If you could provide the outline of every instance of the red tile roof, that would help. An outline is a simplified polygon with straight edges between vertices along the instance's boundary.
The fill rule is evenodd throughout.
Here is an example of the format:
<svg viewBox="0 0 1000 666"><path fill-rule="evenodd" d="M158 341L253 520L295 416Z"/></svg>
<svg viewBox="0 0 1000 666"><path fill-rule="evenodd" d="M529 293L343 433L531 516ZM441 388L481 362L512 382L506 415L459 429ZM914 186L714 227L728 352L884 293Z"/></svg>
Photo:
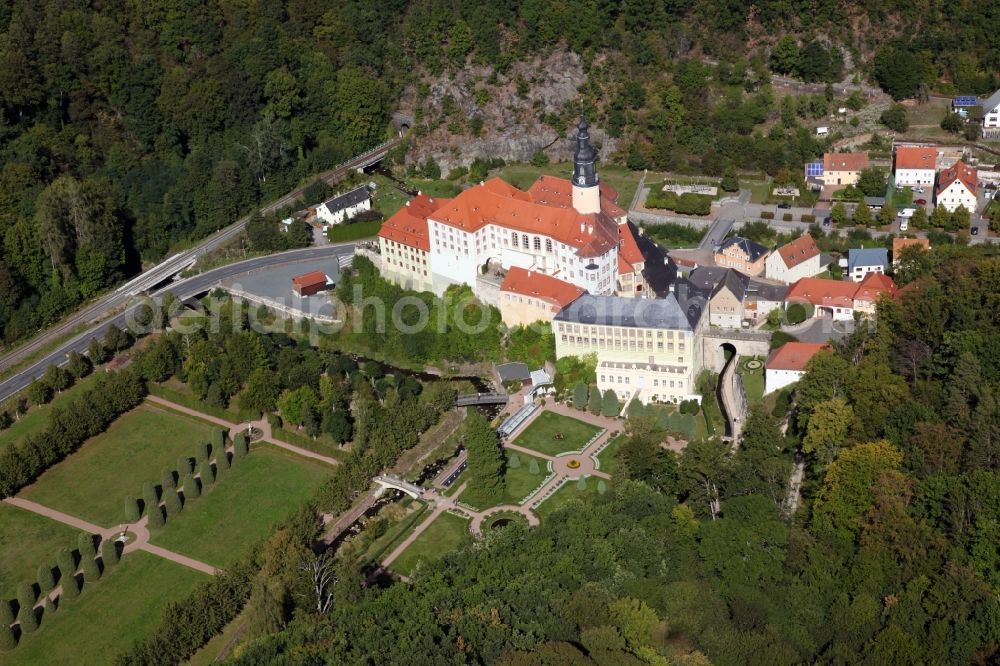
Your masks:
<svg viewBox="0 0 1000 666"><path fill-rule="evenodd" d="M849 281L834 280L819 278L802 278L791 285L786 296L786 302L807 302L817 306L849 308L853 308L855 294L859 285Z"/></svg>
<svg viewBox="0 0 1000 666"><path fill-rule="evenodd" d="M860 171L870 166L869 158L867 153L824 153L824 172L839 171Z"/></svg>
<svg viewBox="0 0 1000 666"><path fill-rule="evenodd" d="M529 188L527 193L535 203L560 208L572 208L572 184L570 180L557 177L542 175ZM612 187L602 182L599 186L602 211L616 219L626 215L626 211L617 205L618 192Z"/></svg>
<svg viewBox="0 0 1000 666"><path fill-rule="evenodd" d="M881 295L886 294L891 298L895 296L897 288L892 278L880 273L869 273L858 286L854 299L875 302Z"/></svg>
<svg viewBox="0 0 1000 666"><path fill-rule="evenodd" d="M896 148L895 157L895 169L928 169L932 170L936 169L936 164L937 152L935 148L926 146L900 146Z"/></svg>
<svg viewBox="0 0 1000 666"><path fill-rule="evenodd" d="M830 348L828 343L817 343L789 342L771 352L765 365L766 369L774 369L798 371L804 370L810 359L821 350Z"/></svg>
<svg viewBox="0 0 1000 666"><path fill-rule="evenodd" d="M309 273L293 277L292 280L293 284L301 288L319 284L325 285L327 282L327 275L322 271L314 271Z"/></svg>
<svg viewBox="0 0 1000 666"><path fill-rule="evenodd" d="M946 189L958 179L971 193L978 196L978 175L976 169L966 165L960 160L950 168L942 171L938 174L937 194L941 194Z"/></svg>
<svg viewBox="0 0 1000 666"><path fill-rule="evenodd" d="M577 254L582 257L600 256L618 244L617 222L604 212L593 214L580 214L575 209L556 207L531 201L528 193L520 191L498 178L468 189L429 216L434 221L452 226L467 232L474 232L492 223L506 229L548 236L577 249Z"/></svg>
<svg viewBox="0 0 1000 666"><path fill-rule="evenodd" d="M427 218L440 207L448 204L452 200L445 198L433 198L421 193L382 224L378 236L427 252L430 250L429 236Z"/></svg>
<svg viewBox="0 0 1000 666"><path fill-rule="evenodd" d="M645 259L639 247L635 237L629 225L626 223L619 225L619 232L621 243L619 246L619 274L633 272L636 264L643 264Z"/></svg>
<svg viewBox="0 0 1000 666"><path fill-rule="evenodd" d="M805 234L783 246L779 247L777 251L787 268L792 268L805 261L820 254L819 249L814 240L809 234Z"/></svg>
<svg viewBox="0 0 1000 666"><path fill-rule="evenodd" d="M538 298L561 308L574 301L585 292L585 290L557 278L541 273L527 270L517 267L511 267L507 272L500 288L501 292L510 292Z"/></svg>
<svg viewBox="0 0 1000 666"><path fill-rule="evenodd" d="M894 261L898 261L902 250L906 247L917 245L921 246L926 250L930 250L930 244L928 239L924 238L893 238L892 251Z"/></svg>

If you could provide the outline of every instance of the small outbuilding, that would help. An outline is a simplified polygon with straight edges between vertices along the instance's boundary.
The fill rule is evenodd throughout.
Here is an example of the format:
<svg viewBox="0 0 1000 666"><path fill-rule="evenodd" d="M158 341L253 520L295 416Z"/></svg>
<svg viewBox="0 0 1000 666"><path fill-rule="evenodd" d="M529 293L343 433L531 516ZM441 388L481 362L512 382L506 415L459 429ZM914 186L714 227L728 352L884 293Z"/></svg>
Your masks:
<svg viewBox="0 0 1000 666"><path fill-rule="evenodd" d="M311 296L327 289L333 283L323 271L314 271L309 273L293 277L292 280L292 286L295 293L300 297Z"/></svg>

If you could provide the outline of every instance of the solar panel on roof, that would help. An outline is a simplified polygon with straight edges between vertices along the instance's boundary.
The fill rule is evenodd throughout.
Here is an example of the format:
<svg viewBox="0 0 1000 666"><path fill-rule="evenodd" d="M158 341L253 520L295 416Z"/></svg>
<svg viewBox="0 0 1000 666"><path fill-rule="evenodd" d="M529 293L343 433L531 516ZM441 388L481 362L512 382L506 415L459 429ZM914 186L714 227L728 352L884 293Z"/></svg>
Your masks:
<svg viewBox="0 0 1000 666"><path fill-rule="evenodd" d="M972 107L977 106L978 100L976 96L956 96L953 100L953 106L957 108L958 107Z"/></svg>
<svg viewBox="0 0 1000 666"><path fill-rule="evenodd" d="M823 175L823 162L815 162L811 163L806 163L806 177L818 177Z"/></svg>

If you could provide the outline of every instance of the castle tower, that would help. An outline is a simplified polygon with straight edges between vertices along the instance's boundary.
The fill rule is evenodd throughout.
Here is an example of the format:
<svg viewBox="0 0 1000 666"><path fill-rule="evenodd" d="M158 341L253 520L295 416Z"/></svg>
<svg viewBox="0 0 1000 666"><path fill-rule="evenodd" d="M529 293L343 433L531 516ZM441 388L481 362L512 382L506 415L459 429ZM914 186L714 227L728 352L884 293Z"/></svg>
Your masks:
<svg viewBox="0 0 1000 666"><path fill-rule="evenodd" d="M574 171L572 181L572 202L574 209L583 214L600 213L599 177L596 170L596 152L591 143L587 124L582 114L578 124L577 144L574 156Z"/></svg>

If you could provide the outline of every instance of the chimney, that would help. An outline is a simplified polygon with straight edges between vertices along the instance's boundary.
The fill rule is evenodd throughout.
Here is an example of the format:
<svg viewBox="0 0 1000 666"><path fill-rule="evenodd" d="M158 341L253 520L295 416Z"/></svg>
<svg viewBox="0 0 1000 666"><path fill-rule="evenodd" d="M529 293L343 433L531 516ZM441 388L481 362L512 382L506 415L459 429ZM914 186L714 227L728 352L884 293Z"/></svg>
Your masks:
<svg viewBox="0 0 1000 666"><path fill-rule="evenodd" d="M405 205L408 207L409 207L411 202L409 201L410 200L406 201Z"/></svg>
<svg viewBox="0 0 1000 666"><path fill-rule="evenodd" d="M421 196L422 195L422 191L418 190L417 195L417 196Z"/></svg>

